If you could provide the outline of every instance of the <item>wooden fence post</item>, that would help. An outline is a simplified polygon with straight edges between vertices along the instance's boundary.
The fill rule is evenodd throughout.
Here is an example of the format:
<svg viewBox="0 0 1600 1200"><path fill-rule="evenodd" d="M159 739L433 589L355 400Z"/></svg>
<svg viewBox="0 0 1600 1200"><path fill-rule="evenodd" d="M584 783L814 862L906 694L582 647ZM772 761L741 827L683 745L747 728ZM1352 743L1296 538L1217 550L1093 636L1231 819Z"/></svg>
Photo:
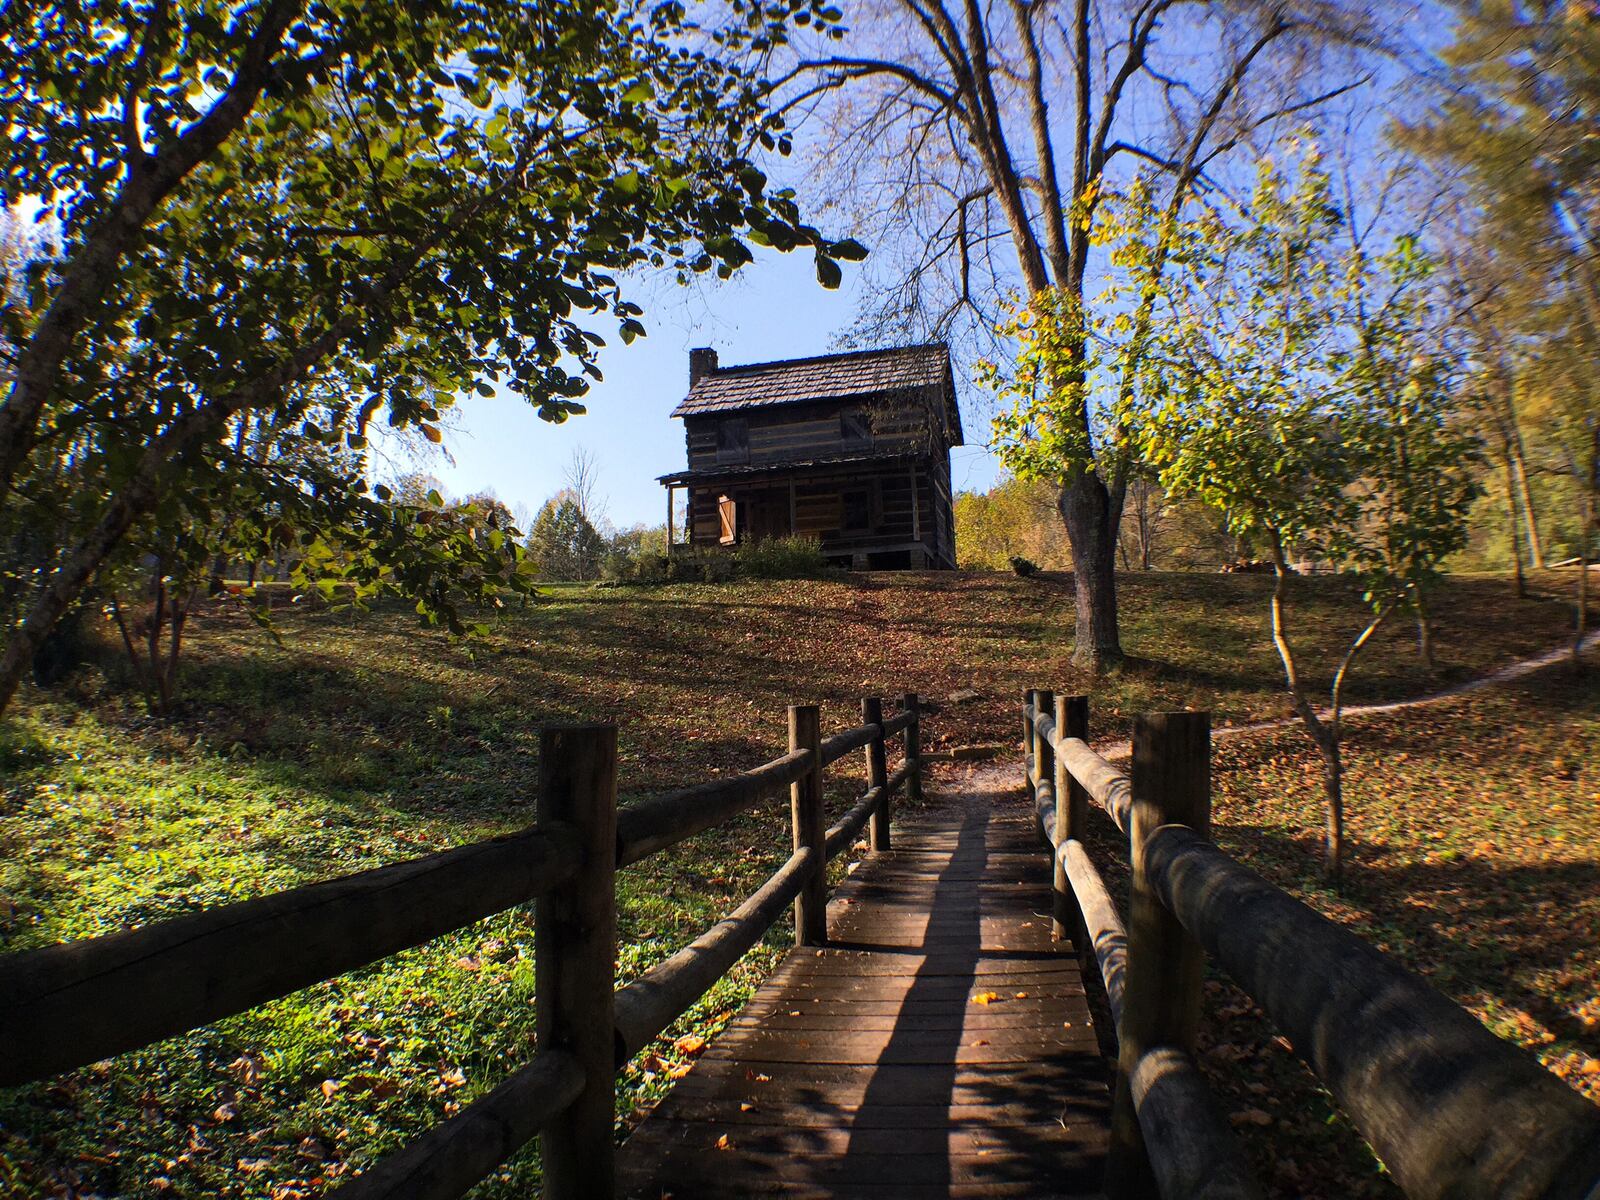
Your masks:
<svg viewBox="0 0 1600 1200"><path fill-rule="evenodd" d="M1034 825L1042 846L1049 850L1052 829L1048 831L1037 817L1038 792L1040 788L1048 789L1053 801L1058 799L1055 792L1055 752L1050 739L1040 736L1035 725L1035 751L1037 784L1035 788L1036 817ZM1033 694L1035 715L1052 715L1054 707L1054 692L1050 689L1036 689Z"/></svg>
<svg viewBox="0 0 1600 1200"><path fill-rule="evenodd" d="M794 847L796 851L809 847L814 851L814 869L794 902L796 946L823 945L827 936L826 903L826 825L823 796L820 723L820 708L816 705L798 705L788 707L789 750L810 749L813 755L813 768L791 785L791 810Z"/></svg>
<svg viewBox="0 0 1600 1200"><path fill-rule="evenodd" d="M1025 773L1024 781L1026 798L1031 808L1036 800L1036 791L1034 783L1036 763L1036 747L1037 739L1032 717L1036 709L1037 689L1026 689L1023 694L1023 753Z"/></svg>
<svg viewBox="0 0 1600 1200"><path fill-rule="evenodd" d="M1089 795L1065 767L1064 755L1054 754L1055 779L1055 838L1058 852L1054 861L1054 892L1053 935L1056 940L1072 938L1081 959L1087 947L1083 945L1084 924L1059 854L1069 840L1082 841L1086 830ZM1088 696L1056 696L1054 714L1058 739L1075 738L1088 742Z"/></svg>
<svg viewBox="0 0 1600 1200"><path fill-rule="evenodd" d="M920 725L921 711L918 693L908 691L902 698L903 707L914 715L904 734L904 748L907 795L908 800L920 803L923 799Z"/></svg>
<svg viewBox="0 0 1600 1200"><path fill-rule="evenodd" d="M886 786L887 775L885 739L881 729L883 721L883 707L881 697L868 697L861 700L863 723L880 726L879 732L865 747L868 791L875 787L882 789L881 799L871 815L869 827L870 847L874 853L891 849L892 798Z"/></svg>
<svg viewBox="0 0 1600 1200"><path fill-rule="evenodd" d="M574 879L536 902L535 939L537 1044L541 1050L562 1049L576 1056L584 1072L584 1088L575 1101L542 1130L543 1195L549 1200L610 1200L614 1193L614 975L616 932L614 878L616 854L616 770L617 730L613 724L550 726L541 730L540 786L537 809L539 822L574 826L579 836L583 864Z"/></svg>
<svg viewBox="0 0 1600 1200"><path fill-rule="evenodd" d="M1203 836L1209 833L1210 795L1210 724L1208 712L1169 712L1140 716L1134 724L1131 782L1132 806L1130 847L1132 874L1127 927L1128 955L1123 1017L1119 1030L1119 1057L1105 1192L1115 1200L1158 1196L1143 1145L1129 1082L1140 1059L1155 1047L1170 1046L1193 1054L1200 1009L1203 966L1203 949L1158 899L1145 873L1144 850L1146 840L1162 824L1184 824Z"/></svg>

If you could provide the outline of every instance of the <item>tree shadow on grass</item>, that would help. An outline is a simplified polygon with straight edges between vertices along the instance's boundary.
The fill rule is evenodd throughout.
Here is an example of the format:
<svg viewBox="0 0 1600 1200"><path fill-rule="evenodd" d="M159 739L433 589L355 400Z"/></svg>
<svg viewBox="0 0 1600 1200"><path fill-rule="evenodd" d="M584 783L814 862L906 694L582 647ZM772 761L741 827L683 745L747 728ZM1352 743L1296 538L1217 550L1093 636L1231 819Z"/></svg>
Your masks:
<svg viewBox="0 0 1600 1200"><path fill-rule="evenodd" d="M538 730L546 723L611 720L619 722L624 763L619 785L624 796L683 786L758 765L784 752L783 711L775 705L769 719L734 729L708 729L688 740L655 729L646 716L620 703L594 672L584 673L561 652L551 653L574 672L570 682L552 678L542 669L509 670L503 658L490 665L484 688L467 683L395 669L359 668L312 653L198 656L185 674L186 700L168 728L253 767L270 766L279 783L333 796L379 798L396 810L497 822L531 812L538 778ZM147 722L133 709L125 717L129 733L142 732ZM635 668L634 681L650 674Z"/></svg>

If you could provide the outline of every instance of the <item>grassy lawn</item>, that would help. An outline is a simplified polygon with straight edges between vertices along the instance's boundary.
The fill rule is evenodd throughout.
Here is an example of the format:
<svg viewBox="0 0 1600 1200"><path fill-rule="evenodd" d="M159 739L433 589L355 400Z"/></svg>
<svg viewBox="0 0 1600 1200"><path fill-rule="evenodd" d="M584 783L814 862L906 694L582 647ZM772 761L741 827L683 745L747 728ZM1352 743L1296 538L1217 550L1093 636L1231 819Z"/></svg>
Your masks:
<svg viewBox="0 0 1600 1200"><path fill-rule="evenodd" d="M1070 587L1062 579L960 574L623 590L559 589L532 607L503 613L487 639L460 645L420 631L406 613L282 613L280 647L227 608L195 619L180 713L164 723L147 718L110 655L59 693L30 695L0 732L0 950L102 933L504 832L530 820L540 721L607 718L619 721L624 799L763 762L781 750L786 703L821 701L825 733L857 721L861 694L978 692L928 720L929 749L1015 739L1023 687L1087 688L1071 669ZM1375 717L1357 726L1349 783L1356 861L1344 895L1323 894L1315 878L1316 774L1301 733L1258 735L1219 748L1219 836L1228 847L1432 972L1436 982L1585 1082L1594 1044L1597 826L1598 695L1541 684L1416 715ZM518 910L203 1031L0 1097L0 1195L309 1197L473 1099L527 1058L532 1040L532 927ZM1140 710L1193 705L1235 722L1287 712L1265 623L1266 578L1158 574L1125 579L1123 625L1134 664L1094 688L1096 735L1118 735ZM788 805L779 802L621 875L621 975L631 977L683 944L754 887L785 855ZM1455 578L1437 602L1441 674L1424 676L1405 628L1387 630L1356 672L1352 701L1409 696L1558 644L1569 628L1568 608L1551 600L1516 601L1504 580ZM1249 1089L1263 1080L1302 1088L1292 1159L1310 1182L1328 1145L1362 1188L1373 1169L1250 1013L1223 989L1213 997L1228 1016L1207 1063L1228 1065L1239 1108L1272 1108ZM662 1042L625 1071L618 1117L649 1103L782 951L781 928ZM1359 596L1339 580L1304 581L1298 628L1324 661L1361 622ZM523 1195L537 1176L536 1155L524 1154L481 1195ZM859 784L855 762L829 788L835 811Z"/></svg>

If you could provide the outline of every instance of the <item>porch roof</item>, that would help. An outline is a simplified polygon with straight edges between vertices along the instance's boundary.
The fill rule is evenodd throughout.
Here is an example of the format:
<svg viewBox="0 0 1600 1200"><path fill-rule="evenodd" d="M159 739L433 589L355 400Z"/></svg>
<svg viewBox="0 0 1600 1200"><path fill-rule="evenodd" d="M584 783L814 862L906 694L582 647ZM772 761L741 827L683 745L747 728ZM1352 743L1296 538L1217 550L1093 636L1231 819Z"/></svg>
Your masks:
<svg viewBox="0 0 1600 1200"><path fill-rule="evenodd" d="M803 459L787 459L768 463L732 464L697 470L686 470L658 477L659 482L668 487L727 481L748 481L764 477L780 478L795 475L813 474L834 468L861 465L888 465L913 462L924 456L913 453L870 453L863 453L817 456Z"/></svg>

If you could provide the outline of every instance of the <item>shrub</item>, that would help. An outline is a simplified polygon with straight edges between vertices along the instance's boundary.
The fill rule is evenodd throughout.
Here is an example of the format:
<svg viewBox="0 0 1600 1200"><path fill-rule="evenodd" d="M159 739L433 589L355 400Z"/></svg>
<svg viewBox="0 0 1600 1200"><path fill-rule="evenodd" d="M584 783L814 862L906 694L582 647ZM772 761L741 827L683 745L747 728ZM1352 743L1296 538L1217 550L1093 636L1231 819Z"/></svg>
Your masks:
<svg viewBox="0 0 1600 1200"><path fill-rule="evenodd" d="M819 543L812 539L793 535L784 537L758 540L740 547L734 556L739 577L762 579L806 578L817 577L825 572L827 565L822 555Z"/></svg>
<svg viewBox="0 0 1600 1200"><path fill-rule="evenodd" d="M816 540L791 536L750 542L732 551L716 546L676 547L671 555L651 553L609 555L603 565L603 579L614 585L653 585L672 582L724 583L739 578L759 579L816 578L829 571Z"/></svg>
<svg viewBox="0 0 1600 1200"><path fill-rule="evenodd" d="M601 576L603 581L614 584L652 584L665 582L667 578L668 559L665 554L635 554L614 550L602 561Z"/></svg>
<svg viewBox="0 0 1600 1200"><path fill-rule="evenodd" d="M690 582L719 583L731 581L736 575L736 563L734 555L718 547L685 547L674 551L667 565L667 579L672 582Z"/></svg>

